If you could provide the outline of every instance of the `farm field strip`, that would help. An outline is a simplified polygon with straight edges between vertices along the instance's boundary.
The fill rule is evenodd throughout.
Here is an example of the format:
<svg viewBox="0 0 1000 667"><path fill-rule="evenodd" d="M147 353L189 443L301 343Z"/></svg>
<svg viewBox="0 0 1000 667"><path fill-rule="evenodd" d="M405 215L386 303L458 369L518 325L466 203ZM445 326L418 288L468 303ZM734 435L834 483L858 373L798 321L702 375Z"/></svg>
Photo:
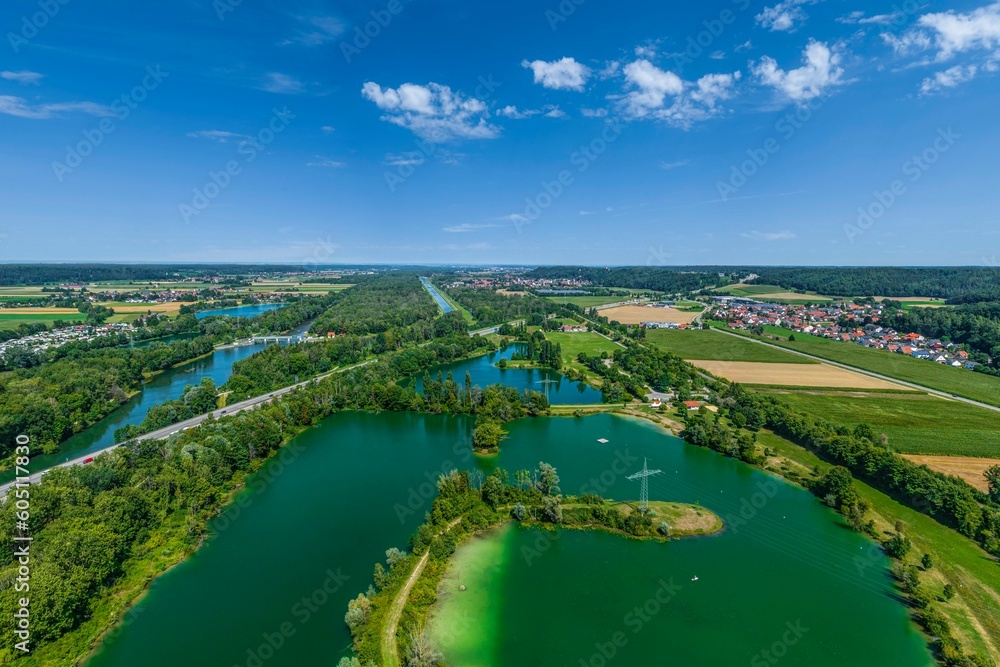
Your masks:
<svg viewBox="0 0 1000 667"><path fill-rule="evenodd" d="M693 364L730 381L748 384L776 386L849 388L860 389L900 389L901 386L879 379L824 364L797 364L750 362L715 360L687 360Z"/></svg>
<svg viewBox="0 0 1000 667"><path fill-rule="evenodd" d="M696 329L688 330L654 330L646 331L646 341L664 350L685 359L782 363L800 365L810 365L820 363L804 357L754 343L752 341L730 336L719 336L716 332Z"/></svg>
<svg viewBox="0 0 1000 667"><path fill-rule="evenodd" d="M638 324L642 322L660 322L684 324L689 324L696 318L699 313L679 310L675 308L661 308L642 306L620 306L599 311L601 316L607 317L609 321L617 321L623 324Z"/></svg>
<svg viewBox="0 0 1000 667"><path fill-rule="evenodd" d="M794 409L825 419L853 427L862 423L868 424L879 433L888 435L888 444L897 451L913 454L1000 458L1000 429L996 428L997 416L990 410L976 407L960 401L950 400L928 394L908 393L791 391L778 388L763 388L755 390L775 395Z"/></svg>
<svg viewBox="0 0 1000 667"><path fill-rule="evenodd" d="M957 476L984 493L988 491L988 485L985 478L984 473L988 468L1000 464L1000 458L983 458L959 456L924 455L903 454L904 457L918 464L926 465L933 470L950 475Z"/></svg>
<svg viewBox="0 0 1000 667"><path fill-rule="evenodd" d="M876 350L853 344L834 341L768 326L768 332L780 332L777 338L760 338L745 332L716 327L716 331L731 337L739 337L775 348L780 348L861 370L905 383L911 383L919 388L931 390L993 406L1000 406L1000 378L939 364L881 350ZM794 335L795 341L786 340L789 335Z"/></svg>

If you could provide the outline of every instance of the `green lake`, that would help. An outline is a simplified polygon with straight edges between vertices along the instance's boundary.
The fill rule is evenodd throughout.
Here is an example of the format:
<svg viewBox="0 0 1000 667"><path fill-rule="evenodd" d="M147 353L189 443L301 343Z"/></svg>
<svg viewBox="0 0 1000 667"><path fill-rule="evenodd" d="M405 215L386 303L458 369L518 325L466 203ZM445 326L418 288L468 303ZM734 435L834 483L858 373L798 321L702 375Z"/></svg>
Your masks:
<svg viewBox="0 0 1000 667"><path fill-rule="evenodd" d="M894 596L885 558L871 555L870 545L806 492L735 461L689 445L646 422L605 415L521 420L509 425L510 435L499 456L486 462L469 454L471 419L436 415L354 413L337 414L294 439L283 454L286 462L267 465L240 498L215 523L216 534L193 557L155 581L147 595L88 665L92 667L295 667L332 666L350 651L350 638L343 621L347 601L370 586L373 565L392 546L403 548L429 507L435 478L449 468L534 468L541 459L558 466L563 492L600 491L617 499L638 498L638 488L624 477L642 467L642 456L665 473L651 480L650 498L701 503L731 524L719 535L660 543L631 541L604 533L564 532L552 534L511 526L460 548L432 628L452 666L599 665L599 651L620 632L626 640L606 664L635 665L759 665L760 652L782 644L782 665L915 667L931 664L925 643ZM632 609L659 606L636 633ZM735 525L741 506L748 519Z"/></svg>

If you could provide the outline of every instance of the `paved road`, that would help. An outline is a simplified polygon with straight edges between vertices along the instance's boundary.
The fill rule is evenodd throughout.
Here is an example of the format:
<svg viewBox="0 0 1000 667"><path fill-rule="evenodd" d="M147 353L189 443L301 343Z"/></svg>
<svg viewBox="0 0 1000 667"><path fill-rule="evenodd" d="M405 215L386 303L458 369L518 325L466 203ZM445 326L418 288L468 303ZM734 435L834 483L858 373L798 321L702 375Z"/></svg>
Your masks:
<svg viewBox="0 0 1000 667"><path fill-rule="evenodd" d="M488 327L479 330L467 332L470 337L477 335L483 336L496 333L502 325L496 325L498 326ZM523 319L506 323L512 326L518 326L525 323Z"/></svg>
<svg viewBox="0 0 1000 667"><path fill-rule="evenodd" d="M846 370L922 391L944 398L962 402L978 407L1000 412L1000 407L991 405L924 386L837 362L762 341L712 327L713 331L723 334L737 337L754 343L763 345L817 361L821 363L837 367Z"/></svg>
<svg viewBox="0 0 1000 667"><path fill-rule="evenodd" d="M320 375L302 382L279 389L264 395L245 400L215 411L201 415L137 437L136 440L141 441L153 439L164 439L176 432L197 426L207 419L210 415L217 419L222 416L233 414L250 409L270 401L274 398L288 393L298 388L303 387L314 381L321 380L334 374L372 363L373 359ZM55 467L69 467L83 464L88 460L121 446L121 444L115 444L100 450L88 453L77 458L46 469L35 472L28 478L31 483L38 483L44 474ZM0 486L0 497L6 496L7 492L16 482L10 482Z"/></svg>

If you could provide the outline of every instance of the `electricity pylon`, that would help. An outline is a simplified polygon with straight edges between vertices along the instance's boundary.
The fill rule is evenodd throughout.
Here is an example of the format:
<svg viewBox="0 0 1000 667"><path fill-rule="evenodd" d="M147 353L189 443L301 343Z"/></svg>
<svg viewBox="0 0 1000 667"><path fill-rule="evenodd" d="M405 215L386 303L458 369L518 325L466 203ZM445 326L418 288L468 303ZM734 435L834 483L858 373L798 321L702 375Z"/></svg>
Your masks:
<svg viewBox="0 0 1000 667"><path fill-rule="evenodd" d="M653 475L662 474L662 470L649 470L647 466L647 461L644 457L644 465L642 471L627 477L627 479L632 480L639 479L641 484L640 501L640 509L644 515L648 510L648 478Z"/></svg>

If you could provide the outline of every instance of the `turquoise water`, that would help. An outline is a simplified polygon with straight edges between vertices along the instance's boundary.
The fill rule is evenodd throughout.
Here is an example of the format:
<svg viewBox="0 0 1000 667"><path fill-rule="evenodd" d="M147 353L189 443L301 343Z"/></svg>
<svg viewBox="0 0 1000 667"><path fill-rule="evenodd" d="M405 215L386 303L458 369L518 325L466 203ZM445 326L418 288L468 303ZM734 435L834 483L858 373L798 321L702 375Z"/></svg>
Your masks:
<svg viewBox="0 0 1000 667"><path fill-rule="evenodd" d="M334 415L291 441L286 462L249 480L249 488L214 524L216 534L191 559L156 580L121 632L108 639L89 667L294 667L332 665L349 652L350 638L343 621L347 601L370 586L373 566L390 546L403 547L429 507L437 476L450 469L533 468L543 459L557 466L566 494L598 489L615 498L636 498L638 488L624 477L642 467L642 456L665 472L649 486L652 499L699 501L731 523L721 535L665 543L628 541L608 534L567 532L545 542L546 534L517 528L499 547L489 549L494 585L486 589L469 580L468 596L490 595L488 604L471 605L464 644L441 642L452 667L603 664L593 657L621 631L629 634L611 664L725 667L747 664L781 640L790 622L808 630L785 650L782 666L922 667L930 663L924 641L893 594L885 558L878 556L861 569L856 558L870 545L807 492L733 460L686 444L645 422L610 416L523 419L513 424L499 456L483 460L470 454L471 419L436 415L349 412ZM656 597L662 581L680 586L636 632L632 611ZM742 526L731 519L760 492L767 499ZM446 597L438 616L455 616Z"/></svg>
<svg viewBox="0 0 1000 667"><path fill-rule="evenodd" d="M434 380L440 372L446 377L450 371L453 375L453 380L463 387L466 372L470 373L473 384L485 387L494 384L503 384L514 387L521 391L529 389L545 394L551 404L573 405L594 404L603 402L601 392L582 383L571 381L561 374L555 371L544 369L509 368L502 370L495 365L503 355L509 360L514 352L523 351L524 346L520 344L513 344L499 351L472 359L438 366L428 371ZM405 386L414 381L417 392L423 390L422 373L415 378L399 383Z"/></svg>
<svg viewBox="0 0 1000 667"><path fill-rule="evenodd" d="M454 310L451 305L447 302L426 277L420 277L420 280L425 288L442 310L443 313L448 313Z"/></svg>
<svg viewBox="0 0 1000 667"><path fill-rule="evenodd" d="M253 317L274 310L283 306L284 304L265 303L267 304L246 305L228 308L200 311L194 316L198 319L215 316L244 317Z"/></svg>

